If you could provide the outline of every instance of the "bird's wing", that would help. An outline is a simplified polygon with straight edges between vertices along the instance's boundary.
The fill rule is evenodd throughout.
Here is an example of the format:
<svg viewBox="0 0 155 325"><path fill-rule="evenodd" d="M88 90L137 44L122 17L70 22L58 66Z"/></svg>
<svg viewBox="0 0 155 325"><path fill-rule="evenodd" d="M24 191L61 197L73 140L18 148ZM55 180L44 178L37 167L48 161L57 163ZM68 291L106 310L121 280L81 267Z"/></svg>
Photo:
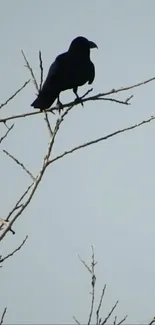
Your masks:
<svg viewBox="0 0 155 325"><path fill-rule="evenodd" d="M88 80L89 85L90 84L94 81L95 75L95 69L94 64L90 61L89 73Z"/></svg>
<svg viewBox="0 0 155 325"><path fill-rule="evenodd" d="M48 108L52 105L56 98L58 98L59 94L61 91L61 80L63 75L63 71L66 59L66 56L64 52L63 54L59 55L50 67L46 78L41 90L40 91L37 98L31 105L32 106L36 108L44 109Z"/></svg>
<svg viewBox="0 0 155 325"><path fill-rule="evenodd" d="M50 87L50 89L52 85L53 87L57 85L58 87L58 82L61 75L62 69L63 66L66 59L66 53L64 53L58 56L50 67L45 81L42 88L42 91L44 91Z"/></svg>

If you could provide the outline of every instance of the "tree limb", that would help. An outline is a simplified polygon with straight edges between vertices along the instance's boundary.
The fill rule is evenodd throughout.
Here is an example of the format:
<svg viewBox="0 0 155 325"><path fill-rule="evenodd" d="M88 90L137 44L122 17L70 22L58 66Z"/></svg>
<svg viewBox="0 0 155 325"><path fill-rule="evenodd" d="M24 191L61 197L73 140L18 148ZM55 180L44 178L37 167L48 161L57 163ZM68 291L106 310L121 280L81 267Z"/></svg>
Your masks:
<svg viewBox="0 0 155 325"><path fill-rule="evenodd" d="M2 259L0 256L0 263L4 262L4 261L10 257L12 257L16 252L20 250L25 243L28 238L28 236L26 236L22 243L15 249L10 253L4 257Z"/></svg>

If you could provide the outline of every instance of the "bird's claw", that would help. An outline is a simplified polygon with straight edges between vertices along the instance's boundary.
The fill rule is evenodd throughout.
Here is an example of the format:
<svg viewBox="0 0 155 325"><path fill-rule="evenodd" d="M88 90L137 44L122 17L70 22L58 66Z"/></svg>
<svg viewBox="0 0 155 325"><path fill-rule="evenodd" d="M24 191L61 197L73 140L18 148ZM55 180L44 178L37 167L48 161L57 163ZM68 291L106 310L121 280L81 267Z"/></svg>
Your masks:
<svg viewBox="0 0 155 325"><path fill-rule="evenodd" d="M80 103L82 106L83 108L84 105L81 98L78 96L75 98L75 103L78 103L76 104Z"/></svg>
<svg viewBox="0 0 155 325"><path fill-rule="evenodd" d="M56 106L58 110L59 114L63 111L63 107L64 109L62 102L61 104L60 100L58 100Z"/></svg>

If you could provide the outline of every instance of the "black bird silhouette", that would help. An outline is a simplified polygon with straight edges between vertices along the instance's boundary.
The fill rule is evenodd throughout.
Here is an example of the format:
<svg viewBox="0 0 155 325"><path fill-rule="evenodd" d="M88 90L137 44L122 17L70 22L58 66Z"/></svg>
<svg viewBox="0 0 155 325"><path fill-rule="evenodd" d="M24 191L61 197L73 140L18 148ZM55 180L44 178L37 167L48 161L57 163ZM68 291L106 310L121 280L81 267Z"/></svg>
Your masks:
<svg viewBox="0 0 155 325"><path fill-rule="evenodd" d="M54 62L50 67L47 77L37 97L31 105L35 108L42 109L46 109L50 107L54 102L57 98L59 104L61 104L59 98L60 92L71 88L79 100L78 92L77 94L78 87L84 85L87 81L90 85L92 83L95 77L95 68L93 64L90 59L90 49L94 48L98 48L94 42L90 41L84 37L80 36L72 41L70 46L67 52L58 55Z"/></svg>

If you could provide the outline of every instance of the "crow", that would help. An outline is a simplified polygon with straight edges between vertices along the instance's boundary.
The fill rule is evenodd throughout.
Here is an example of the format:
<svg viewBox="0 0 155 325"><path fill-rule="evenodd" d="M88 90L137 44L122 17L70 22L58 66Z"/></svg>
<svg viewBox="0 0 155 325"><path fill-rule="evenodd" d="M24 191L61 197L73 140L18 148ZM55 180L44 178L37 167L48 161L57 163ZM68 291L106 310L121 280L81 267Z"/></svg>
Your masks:
<svg viewBox="0 0 155 325"><path fill-rule="evenodd" d="M87 81L90 85L92 83L95 77L95 68L93 64L90 59L90 49L98 48L94 42L90 41L85 37L79 36L72 41L68 50L68 51L57 56L54 62L50 67L47 77L43 85L41 90L39 92L38 96L31 105L35 108L42 109L48 109L54 102L57 98L57 103L62 105L59 97L61 92L71 88L78 99L79 99L78 92L78 87L84 85Z"/></svg>

